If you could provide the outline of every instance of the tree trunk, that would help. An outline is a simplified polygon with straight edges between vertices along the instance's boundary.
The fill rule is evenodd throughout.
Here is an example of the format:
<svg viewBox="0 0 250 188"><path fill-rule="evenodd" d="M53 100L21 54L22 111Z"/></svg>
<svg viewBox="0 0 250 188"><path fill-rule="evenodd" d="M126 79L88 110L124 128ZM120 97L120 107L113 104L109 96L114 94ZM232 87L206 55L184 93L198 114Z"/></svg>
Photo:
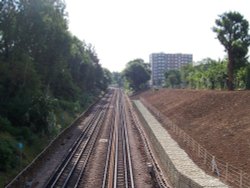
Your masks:
<svg viewBox="0 0 250 188"><path fill-rule="evenodd" d="M234 63L233 60L231 51L229 49L228 54L228 63L227 67L228 77L227 86L229 91L233 91L234 89L234 78L233 63Z"/></svg>
<svg viewBox="0 0 250 188"><path fill-rule="evenodd" d="M250 66L247 67L246 81L246 89L249 90L250 88Z"/></svg>

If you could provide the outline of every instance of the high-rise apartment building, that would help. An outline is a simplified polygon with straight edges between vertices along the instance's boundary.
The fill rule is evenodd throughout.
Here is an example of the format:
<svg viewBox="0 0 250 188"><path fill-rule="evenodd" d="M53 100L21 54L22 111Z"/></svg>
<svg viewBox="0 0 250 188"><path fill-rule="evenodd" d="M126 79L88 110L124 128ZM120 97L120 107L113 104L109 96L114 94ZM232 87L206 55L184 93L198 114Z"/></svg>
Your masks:
<svg viewBox="0 0 250 188"><path fill-rule="evenodd" d="M153 53L149 55L151 56L150 57L151 75L151 79L152 85L161 85L163 84L165 79L164 74L167 70L178 69L184 65L189 64L187 63L192 63L193 59L193 58L192 54L183 54L179 53L175 54L157 53Z"/></svg>

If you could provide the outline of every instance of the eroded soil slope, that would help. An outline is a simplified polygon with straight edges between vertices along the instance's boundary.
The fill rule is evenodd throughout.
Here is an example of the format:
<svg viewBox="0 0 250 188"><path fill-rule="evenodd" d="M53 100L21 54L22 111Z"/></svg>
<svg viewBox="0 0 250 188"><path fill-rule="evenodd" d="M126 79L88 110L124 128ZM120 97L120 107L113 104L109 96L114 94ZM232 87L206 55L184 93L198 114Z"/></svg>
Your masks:
<svg viewBox="0 0 250 188"><path fill-rule="evenodd" d="M203 146L211 153L220 159L233 165L241 168L250 175L250 91L236 91L232 92L224 91L190 90L174 90L162 89L158 91L148 91L141 94L140 96L144 98L168 117L176 124L185 131Z"/></svg>

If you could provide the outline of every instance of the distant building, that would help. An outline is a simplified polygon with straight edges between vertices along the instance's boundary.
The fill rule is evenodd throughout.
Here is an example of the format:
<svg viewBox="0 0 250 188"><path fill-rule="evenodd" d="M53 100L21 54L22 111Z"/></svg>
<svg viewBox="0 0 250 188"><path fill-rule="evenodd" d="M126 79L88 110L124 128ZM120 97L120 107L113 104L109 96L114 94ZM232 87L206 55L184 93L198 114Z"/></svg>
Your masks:
<svg viewBox="0 0 250 188"><path fill-rule="evenodd" d="M165 79L164 74L167 70L178 69L179 69L184 65L189 64L187 63L192 63L193 59L193 55L191 54L183 54L179 53L175 54L157 53L152 53L151 55L150 53L150 57L151 75L151 84L153 85L157 85L159 86L163 84Z"/></svg>

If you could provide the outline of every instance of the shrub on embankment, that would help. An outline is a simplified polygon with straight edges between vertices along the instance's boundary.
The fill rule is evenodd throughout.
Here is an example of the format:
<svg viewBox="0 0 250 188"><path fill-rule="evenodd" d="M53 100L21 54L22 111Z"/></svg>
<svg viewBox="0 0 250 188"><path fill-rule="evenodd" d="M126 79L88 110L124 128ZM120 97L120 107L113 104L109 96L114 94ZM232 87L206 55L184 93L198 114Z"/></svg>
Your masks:
<svg viewBox="0 0 250 188"><path fill-rule="evenodd" d="M109 71L102 68L94 48L89 44L87 44L71 34L68 30L68 23L65 10L65 4L60 0L53 1L47 0L31 0L25 1L8 0L0 2L0 16L1 20L0 29L0 178L0 188L22 168L32 160L47 144L51 140L81 112L91 103L92 103L101 92L105 91L111 79Z"/></svg>

